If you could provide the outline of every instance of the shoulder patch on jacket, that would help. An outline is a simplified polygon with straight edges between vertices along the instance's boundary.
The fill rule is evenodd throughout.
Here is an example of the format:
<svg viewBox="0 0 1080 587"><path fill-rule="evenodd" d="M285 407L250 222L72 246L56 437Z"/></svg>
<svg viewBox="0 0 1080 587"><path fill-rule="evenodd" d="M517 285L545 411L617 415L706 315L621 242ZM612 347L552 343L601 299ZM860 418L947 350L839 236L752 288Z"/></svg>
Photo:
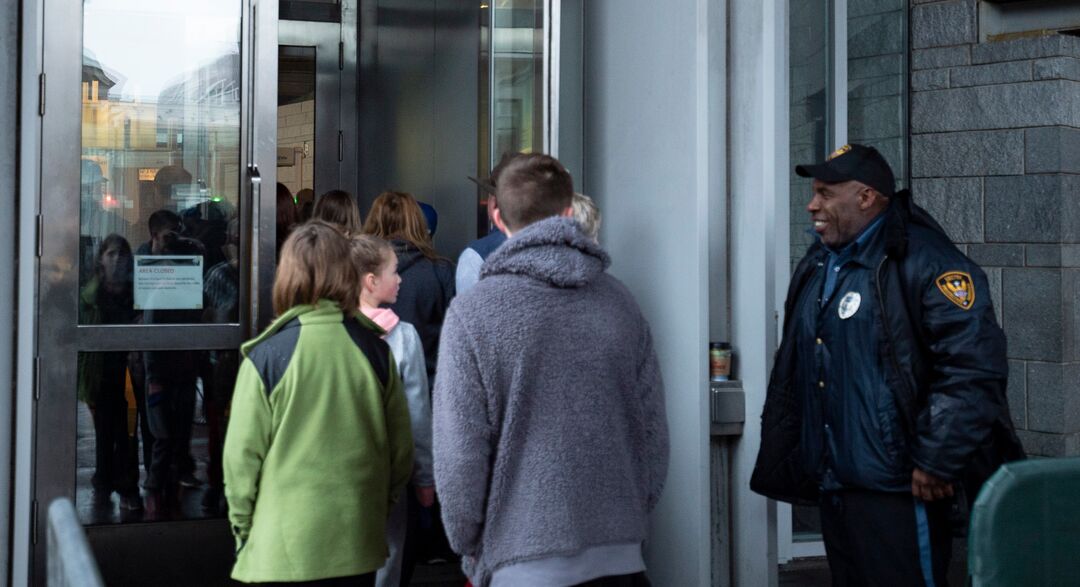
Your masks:
<svg viewBox="0 0 1080 587"><path fill-rule="evenodd" d="M390 380L389 367L389 357L390 353L388 344L375 333L361 325L358 321L350 317L346 316L343 321L344 326L351 339L369 361L378 379L384 386L388 385Z"/></svg>
<svg viewBox="0 0 1080 587"><path fill-rule="evenodd" d="M273 390L281 380L290 362L296 348L300 333L300 319L293 319L287 323L276 333L253 348L248 354L248 359L252 361L262 380L268 397Z"/></svg>
<svg viewBox="0 0 1080 587"><path fill-rule="evenodd" d="M949 271L936 278L935 282L937 286L947 299L959 307L965 310L969 310L974 304L976 294L973 281L969 273L958 271Z"/></svg>

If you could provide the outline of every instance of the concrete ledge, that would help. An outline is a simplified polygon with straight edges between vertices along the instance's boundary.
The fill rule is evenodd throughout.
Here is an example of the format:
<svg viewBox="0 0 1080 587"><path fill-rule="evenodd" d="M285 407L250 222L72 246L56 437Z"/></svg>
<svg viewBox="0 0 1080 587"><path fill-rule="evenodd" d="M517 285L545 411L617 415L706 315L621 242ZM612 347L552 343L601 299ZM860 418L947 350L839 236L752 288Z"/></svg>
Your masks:
<svg viewBox="0 0 1080 587"><path fill-rule="evenodd" d="M725 382L710 382L709 387L711 412L710 437L740 436L743 432L745 417L745 395L740 381L727 381Z"/></svg>
<svg viewBox="0 0 1080 587"><path fill-rule="evenodd" d="M1061 56L1074 57L1080 57L1080 38L1066 35L1052 34L1043 37L977 44L972 48L971 59L973 64L991 63Z"/></svg>

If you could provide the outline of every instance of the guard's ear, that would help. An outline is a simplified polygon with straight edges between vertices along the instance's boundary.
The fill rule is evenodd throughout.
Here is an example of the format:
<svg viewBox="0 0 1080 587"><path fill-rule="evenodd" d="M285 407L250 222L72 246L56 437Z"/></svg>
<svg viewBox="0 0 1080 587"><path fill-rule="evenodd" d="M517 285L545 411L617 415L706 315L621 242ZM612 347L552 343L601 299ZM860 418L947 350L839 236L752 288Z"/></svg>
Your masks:
<svg viewBox="0 0 1080 587"><path fill-rule="evenodd" d="M869 209L876 205L879 199L885 202L886 198L883 195L871 187L862 184L858 194L859 202L859 208L864 211Z"/></svg>

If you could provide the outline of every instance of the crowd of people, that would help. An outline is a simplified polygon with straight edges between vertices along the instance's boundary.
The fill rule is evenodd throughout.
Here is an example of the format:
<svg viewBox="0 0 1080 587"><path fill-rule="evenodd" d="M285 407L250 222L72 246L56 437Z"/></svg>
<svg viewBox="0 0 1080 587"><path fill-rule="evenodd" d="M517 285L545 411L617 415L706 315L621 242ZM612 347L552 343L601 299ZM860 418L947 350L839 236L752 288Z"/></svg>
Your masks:
<svg viewBox="0 0 1080 587"><path fill-rule="evenodd" d="M272 298L277 319L256 339L244 345L224 448L225 495L238 552L232 577L245 582L399 586L410 584L423 517L442 535L476 585L573 584L644 585L642 552L647 514L657 503L666 470L667 437L662 385L645 321L624 288L604 272L610 261L598 244L599 211L589 198L574 193L571 177L556 159L538 154L506 158L492 173L489 215L505 246L487 248L482 271L452 262L434 250L434 217L410 194L391 190L376 197L363 223L354 199L341 190L327 193L316 202L310 219L285 226ZM560 320L548 319L560 307Z"/></svg>
<svg viewBox="0 0 1080 587"><path fill-rule="evenodd" d="M80 397L92 406L97 440L95 490L119 493L122 507L141 508L122 400L114 391L136 380L146 473L147 509L198 481L190 451L194 390L201 381L210 439L207 502L227 513L237 546L232 578L249 583L408 586L422 541L441 537L475 587L582 585L594 587L648 585L642 548L667 475L669 448L663 383L649 325L626 287L607 272L611 259L599 243L600 212L556 159L539 153L506 156L480 186L486 193L491 233L469 244L454 264L433 246L438 215L408 192L384 191L363 219L353 195L335 189L304 207L281 185L278 191L278 259L273 291L274 323L238 350L102 353L80 363ZM809 211L818 237L795 272L785 307L784 331L764 406L762 442L750 488L774 499L819 506L828 559L837 585L947 583L952 528L964 526L965 506L997 465L1024 457L1008 414L1004 334L996 322L985 275L950 242L941 227L896 186L890 166L872 147L849 144L822 163L796 168L814 182ZM189 310L133 310L130 280L132 249L124 238L112 234L101 242L81 298L87 323L174 323L199 321ZM238 230L235 220L225 223L214 264L206 270L204 317L237 320ZM183 216L164 210L149 217L150 240L139 249L148 255L208 255L207 237L191 238Z"/></svg>
<svg viewBox="0 0 1080 587"><path fill-rule="evenodd" d="M143 521L180 518L184 491L201 486L204 512L228 514L239 543L234 578L256 582L342 581L346 584L408 585L418 558L459 559L482 565L475 544L461 545L458 524L463 496L437 491L433 420L454 405L436 401L440 395L472 394L473 390L437 391L439 369L450 379L464 377L456 365L439 367L441 354L463 353L468 340L440 343L451 305L485 297L479 292L463 295L480 281L480 264L455 263L435 250L436 210L408 193L390 190L378 196L364 218L353 195L338 189L301 203L284 185L277 184L277 262L273 298L276 321L241 349L113 352L88 354L79 364L79 398L89 406L95 430L94 504L111 507L114 492L122 510L143 511ZM82 281L80 320L86 324L235 323L239 318L240 240L238 215L220 203L182 210L169 205L170 196L193 179L180 167L161 169L155 191L158 209L146 217L147 240L134 250L128 242L131 226L94 241L93 271ZM631 299L603 273L609 261L598 245L599 211L588 197L574 193L568 172L552 157L507 156L487 181L490 233L465 249L489 257L512 232L551 217L574 216L557 224L567 250L558 265L535 265L533 249L504 258L506 276L538 272L515 288L539 279L557 291L590 290L591 301L578 310L592 313L617 298L622 305L605 313L628 328L617 337L632 341L646 329ZM567 555L566 546L601 548L587 553L591 561L614 560L599 568L623 575L640 575L644 514L654 505L667 456L660 383L654 370L644 387L633 385L640 363L656 366L652 348L632 348L621 380L597 388L596 381L567 382L564 397L584 394L617 413L619 400L650 399L648 414L625 415L624 446L588 458L617 478L640 475L646 484L612 501L606 523L617 523L622 544L612 545L571 532L550 532L552 545L515 554L525 562L516 573L528 573L539 554ZM139 307L133 289L135 259L161 256L161 264L194 257L204 259L202 308ZM602 425L582 430L573 412L518 414L520 407L502 406L498 415L476 405L484 419L520 418L561 424L584 440L604 434ZM521 187L501 195L517 220L511 225L500 216L494 179L515 161ZM201 415L206 423L205 469L200 470L192 448L193 424ZM549 348L553 360L610 362L612 356L598 343L596 356ZM446 488L489 473L464 468L444 472ZM505 384L520 386L532 377L508 363ZM447 437L442 444L477 448L475 439ZM480 566L475 580L486 585L492 567ZM129 402L136 406L135 435L130 434ZM654 440L648 448L633 438L646 432ZM582 501L574 513L600 512ZM573 320L550 330L576 330ZM500 450L494 436L484 455ZM519 584L505 571L501 584ZM502 297L488 293L484 308ZM583 571L582 579L597 579L597 572ZM538 319L551 299L533 310ZM593 489L583 481L573 494ZM515 482L531 484L531 473ZM443 434L463 433L440 426ZM540 452L563 450L554 444Z"/></svg>

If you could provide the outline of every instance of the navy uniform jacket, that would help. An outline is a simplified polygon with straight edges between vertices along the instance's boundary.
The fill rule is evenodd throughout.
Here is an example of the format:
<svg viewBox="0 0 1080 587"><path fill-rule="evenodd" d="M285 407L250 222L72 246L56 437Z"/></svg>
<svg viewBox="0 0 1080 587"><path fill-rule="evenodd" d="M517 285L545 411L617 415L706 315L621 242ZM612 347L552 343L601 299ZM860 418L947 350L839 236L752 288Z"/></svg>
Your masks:
<svg viewBox="0 0 1080 587"><path fill-rule="evenodd" d="M938 224L903 191L896 194L876 234L856 254L825 308L818 305L827 251L819 242L812 246L794 273L787 297L783 340L776 354L763 413L761 446L751 482L751 489L777 500L816 504L820 489L853 488L909 492L913 466L965 488L975 488L1004 461L1023 457L1009 414L1005 393L1007 374L1005 336L996 321L984 272L953 245ZM839 308L848 292L860 294L856 310L850 296L843 320Z"/></svg>

